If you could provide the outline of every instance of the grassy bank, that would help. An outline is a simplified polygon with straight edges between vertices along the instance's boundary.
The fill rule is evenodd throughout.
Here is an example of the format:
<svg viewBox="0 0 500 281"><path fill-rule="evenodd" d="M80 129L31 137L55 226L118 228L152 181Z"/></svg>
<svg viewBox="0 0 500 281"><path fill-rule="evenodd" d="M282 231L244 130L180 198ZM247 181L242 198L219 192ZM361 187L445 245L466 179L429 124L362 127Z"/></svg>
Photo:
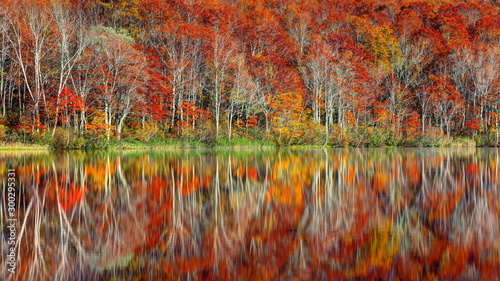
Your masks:
<svg viewBox="0 0 500 281"><path fill-rule="evenodd" d="M33 144L23 143L19 143L15 142L17 143L0 143L0 151L4 151L21 150L49 150L51 147L48 145Z"/></svg>
<svg viewBox="0 0 500 281"><path fill-rule="evenodd" d="M260 140L251 140L244 138L237 138L230 140L222 140L212 144L200 141L183 139L172 139L158 140L149 142L131 141L121 141L110 144L110 148L119 150L148 149L156 149L160 150L165 149L195 149L216 148L214 149L223 148L244 148L267 147L275 147L276 145L271 142Z"/></svg>
<svg viewBox="0 0 500 281"><path fill-rule="evenodd" d="M18 142L10 143L6 142L0 143L0 150L111 150L115 151L120 150L142 150L146 149L157 150L196 149L242 149L265 148L283 147L306 148L321 148L328 147L332 148L351 147L491 147L496 145L488 143L479 142L472 138L463 137L447 138L422 139L412 142L382 142L374 143L370 142L356 145L352 143L330 143L326 146L322 144L296 144L288 145L278 144L268 140L250 139L243 137L239 137L229 140L225 139L214 142L205 142L197 140L177 138L161 139L157 139L147 142L143 142L136 140L124 140L120 141L114 140L109 141L99 140L85 140L78 142L68 142L65 140L56 138L48 141L35 143L24 143Z"/></svg>

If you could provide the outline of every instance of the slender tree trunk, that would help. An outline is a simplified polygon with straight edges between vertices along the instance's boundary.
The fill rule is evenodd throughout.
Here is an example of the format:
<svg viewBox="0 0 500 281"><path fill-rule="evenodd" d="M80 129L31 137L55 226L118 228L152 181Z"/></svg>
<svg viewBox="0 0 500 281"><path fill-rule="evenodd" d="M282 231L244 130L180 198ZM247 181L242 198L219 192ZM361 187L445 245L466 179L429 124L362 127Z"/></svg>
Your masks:
<svg viewBox="0 0 500 281"><path fill-rule="evenodd" d="M111 121L111 116L110 107L106 102L105 109L105 115L106 133L107 139L109 142L111 133L110 131Z"/></svg>
<svg viewBox="0 0 500 281"><path fill-rule="evenodd" d="M234 115L233 112L234 108L234 104L235 103L231 102L230 110L228 116L228 140L231 140L232 134L232 123Z"/></svg>
<svg viewBox="0 0 500 281"><path fill-rule="evenodd" d="M269 133L270 132L269 119L268 113L266 111L265 115L266 125L266 133Z"/></svg>
<svg viewBox="0 0 500 281"><path fill-rule="evenodd" d="M498 146L499 142L499 134L500 134L498 126L499 125L498 118L498 112L495 118L495 126L496 140L495 138L496 142L496 146Z"/></svg>
<svg viewBox="0 0 500 281"><path fill-rule="evenodd" d="M117 132L116 133L118 140L121 140L121 133L124 122L126 115L123 115L119 120L118 124L117 125L117 130L116 128Z"/></svg>
<svg viewBox="0 0 500 281"><path fill-rule="evenodd" d="M172 113L170 125L170 129L173 129L175 124L176 109L177 109L176 105L177 101L177 90L175 86L173 86L172 89L172 96L173 94L172 101Z"/></svg>
<svg viewBox="0 0 500 281"><path fill-rule="evenodd" d="M426 118L426 114L422 114L422 134L426 133L425 132L425 126Z"/></svg>

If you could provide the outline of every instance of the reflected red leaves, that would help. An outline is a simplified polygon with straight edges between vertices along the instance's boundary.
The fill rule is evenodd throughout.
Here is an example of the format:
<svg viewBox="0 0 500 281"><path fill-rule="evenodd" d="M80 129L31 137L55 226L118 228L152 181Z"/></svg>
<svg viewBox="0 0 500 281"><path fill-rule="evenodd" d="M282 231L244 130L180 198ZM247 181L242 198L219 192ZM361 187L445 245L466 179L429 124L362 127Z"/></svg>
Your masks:
<svg viewBox="0 0 500 281"><path fill-rule="evenodd" d="M159 200L162 196L161 196L164 191L167 187L167 180L162 177L154 176L150 181L148 185L149 188L151 193L150 193L155 201Z"/></svg>
<svg viewBox="0 0 500 281"><path fill-rule="evenodd" d="M59 195L59 203L64 210L67 211L69 210L77 204L82 200L85 194L86 190L86 186L76 187L72 183L69 188L61 189L60 188Z"/></svg>
<svg viewBox="0 0 500 281"><path fill-rule="evenodd" d="M86 254L85 266L100 277L110 273L105 268L115 267L114 275L124 274L135 267L144 279L183 279L189 276L194 280L266 280L287 279L308 280L325 279L332 280L373 279L394 280L451 280L473 276L489 279L499 275L500 218L498 152L470 150L422 152L418 150L389 150L372 150L282 151L258 154L192 153L182 154L154 152L139 156L133 153L89 156L55 157L53 165L45 160L33 159L16 168L26 191L25 202L35 201L34 210L44 209L43 223L51 226L55 234L43 236L43 251L55 254L48 271L52 275L59 265L60 227L73 230L75 251L67 258L77 260ZM30 244L24 240L22 251L27 263L20 267L22 277L36 264ZM28 218L29 240L36 232L35 217L29 214ZM69 225L58 218L57 201L68 218ZM35 198L47 198L45 205ZM78 273L78 266L68 269Z"/></svg>

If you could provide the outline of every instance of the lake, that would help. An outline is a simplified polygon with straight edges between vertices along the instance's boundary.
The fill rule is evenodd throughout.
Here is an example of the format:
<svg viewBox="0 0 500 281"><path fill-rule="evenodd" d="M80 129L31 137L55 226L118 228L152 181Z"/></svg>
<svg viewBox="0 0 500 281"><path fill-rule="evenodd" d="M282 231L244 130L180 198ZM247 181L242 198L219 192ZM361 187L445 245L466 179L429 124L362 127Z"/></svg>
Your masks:
<svg viewBox="0 0 500 281"><path fill-rule="evenodd" d="M81 152L0 152L0 163L3 192L1 200L2 250L0 280L25 280L493 280L500 275L500 149L433 148L389 149L301 149L279 150L205 151L191 150L167 151ZM18 246L12 250L8 243L14 238ZM15 182L15 193L8 190L9 182ZM10 201L15 203L15 209L8 209ZM11 214L16 220L9 220Z"/></svg>

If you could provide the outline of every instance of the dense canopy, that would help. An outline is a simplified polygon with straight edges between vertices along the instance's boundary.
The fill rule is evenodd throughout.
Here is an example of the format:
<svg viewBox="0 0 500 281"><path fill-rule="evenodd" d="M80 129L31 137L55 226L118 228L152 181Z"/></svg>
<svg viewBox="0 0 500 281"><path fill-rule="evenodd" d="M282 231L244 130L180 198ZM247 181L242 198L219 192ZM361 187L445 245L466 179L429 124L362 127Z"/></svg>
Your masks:
<svg viewBox="0 0 500 281"><path fill-rule="evenodd" d="M145 141L168 138L196 139L209 143L231 138L265 139L281 144L327 144L340 146L436 144L439 140L460 136L470 137L485 145L498 144L500 113L499 79L500 75L500 7L498 1L472 1L308 0L300 1L284 0L254 1L232 0L5 0L0 3L0 140L5 141L39 142L66 139L67 145L84 146L86 141L122 139Z"/></svg>

